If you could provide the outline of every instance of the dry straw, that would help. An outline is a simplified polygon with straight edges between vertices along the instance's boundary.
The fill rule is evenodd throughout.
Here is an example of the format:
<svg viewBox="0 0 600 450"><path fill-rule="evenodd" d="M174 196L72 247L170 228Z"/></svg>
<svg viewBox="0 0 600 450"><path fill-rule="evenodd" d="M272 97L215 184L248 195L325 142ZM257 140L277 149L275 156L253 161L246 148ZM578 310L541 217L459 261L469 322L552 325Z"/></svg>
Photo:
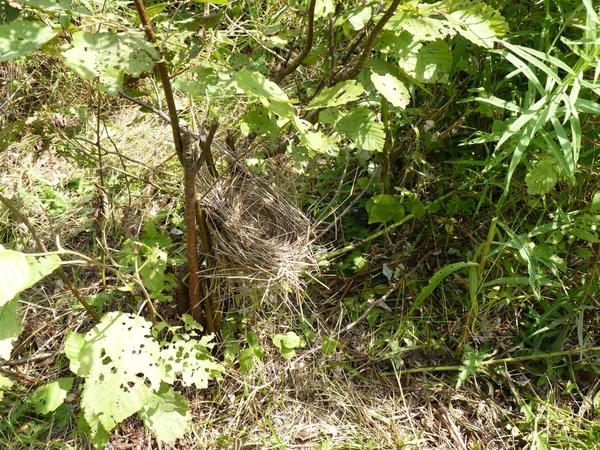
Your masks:
<svg viewBox="0 0 600 450"><path fill-rule="evenodd" d="M311 248L311 222L300 209L269 184L266 179L253 174L244 169L237 168L229 175L215 180L206 173L201 174L201 192L205 192L202 200L216 260L215 276L241 280L245 284L249 283L258 287L269 287L276 284L290 288L301 290L303 286L303 273L316 267L316 261Z"/></svg>

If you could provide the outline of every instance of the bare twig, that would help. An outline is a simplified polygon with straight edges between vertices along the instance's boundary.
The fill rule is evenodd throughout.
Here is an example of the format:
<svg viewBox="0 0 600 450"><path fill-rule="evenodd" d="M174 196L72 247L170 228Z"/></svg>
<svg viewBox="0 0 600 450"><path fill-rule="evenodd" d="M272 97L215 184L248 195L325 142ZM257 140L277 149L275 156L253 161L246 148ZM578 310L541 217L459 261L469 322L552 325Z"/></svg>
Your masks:
<svg viewBox="0 0 600 450"><path fill-rule="evenodd" d="M332 85L333 84L346 80L352 79L358 74L364 63L370 54L374 45L376 37L380 34L386 24L395 12L402 0L393 0L393 1L373 29L369 34L366 40L361 53L357 60L354 63L338 72L333 79Z"/></svg>
<svg viewBox="0 0 600 450"><path fill-rule="evenodd" d="M275 82L279 84L284 78L294 72L309 53L312 47L314 39L314 15L316 0L311 0L308 9L307 39L304 47L300 53L288 64L282 65L274 77Z"/></svg>
<svg viewBox="0 0 600 450"><path fill-rule="evenodd" d="M18 358L4 361L0 361L0 367L11 367L24 365L38 362L46 360L55 357L59 354L62 353L62 349L58 351L46 352L41 352L31 356L27 357Z"/></svg>

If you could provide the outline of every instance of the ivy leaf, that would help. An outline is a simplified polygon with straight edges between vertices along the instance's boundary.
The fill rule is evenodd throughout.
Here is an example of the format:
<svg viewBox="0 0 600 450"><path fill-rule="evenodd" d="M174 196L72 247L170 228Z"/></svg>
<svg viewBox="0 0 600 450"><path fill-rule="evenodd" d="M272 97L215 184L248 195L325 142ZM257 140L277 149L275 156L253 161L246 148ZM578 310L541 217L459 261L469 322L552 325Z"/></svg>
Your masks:
<svg viewBox="0 0 600 450"><path fill-rule="evenodd" d="M16 3L25 5L42 11L48 13L63 13L68 12L80 15L92 15L91 11L85 7L76 5L74 1L70 0L12 0Z"/></svg>
<svg viewBox="0 0 600 450"><path fill-rule="evenodd" d="M294 349L299 347L301 342L299 337L294 331L290 331L285 334L277 334L273 336L272 340L274 345L280 352L283 357L287 359L293 358L296 354Z"/></svg>
<svg viewBox="0 0 600 450"><path fill-rule="evenodd" d="M557 163L552 159L543 159L536 164L526 175L525 180L527 187L528 193L532 195L544 195L550 192L554 187L558 181Z"/></svg>
<svg viewBox="0 0 600 450"><path fill-rule="evenodd" d="M480 0L452 0L447 3L447 12L444 14L450 25L465 38L477 45L492 49L497 38L503 36L508 30L506 22L500 13Z"/></svg>
<svg viewBox="0 0 600 450"><path fill-rule="evenodd" d="M398 222L404 217L404 208L398 199L394 196L387 194L382 194L373 197L367 201L365 206L369 217L369 224L378 223L384 223L389 221Z"/></svg>
<svg viewBox="0 0 600 450"><path fill-rule="evenodd" d="M70 362L70 368L76 374L86 378L81 398L81 406L93 436L105 429L108 433L119 423L138 411L152 400L153 391L158 390L165 375L165 369L160 363L160 348L158 343L151 338L151 323L141 317L119 312L112 312L103 316L99 324L84 335L68 333L65 343L65 353Z"/></svg>
<svg viewBox="0 0 600 450"><path fill-rule="evenodd" d="M183 437L190 424L191 418L191 413L186 399L163 382L160 390L150 396L147 403L139 413L140 417L151 432L162 442L172 442L179 438Z"/></svg>
<svg viewBox="0 0 600 450"><path fill-rule="evenodd" d="M51 27L42 22L36 21L29 21L18 20L4 24L0 24L0 62L10 61L26 54L33 50L39 48L52 39L56 34Z"/></svg>
<svg viewBox="0 0 600 450"><path fill-rule="evenodd" d="M410 103L410 93L403 83L391 74L380 75L373 72L370 78L378 92L390 103L395 106L404 109Z"/></svg>
<svg viewBox="0 0 600 450"><path fill-rule="evenodd" d="M73 377L68 377L66 378L60 378L37 388L31 396L30 399L36 413L39 414L48 414L54 411L63 404L65 399L73 384Z"/></svg>
<svg viewBox="0 0 600 450"><path fill-rule="evenodd" d="M72 47L63 53L66 63L79 75L83 78L89 80L99 79L101 89L111 95L116 95L122 86L124 74L139 76L144 72L151 70L155 62L160 56L155 48L143 38L143 34L134 32L122 33L107 32L93 33L80 32L73 35Z"/></svg>
<svg viewBox="0 0 600 450"><path fill-rule="evenodd" d="M37 282L54 271L60 264L60 259L57 255L53 255L38 258L15 251L6 249L0 246L0 307L4 305L22 291L32 286Z"/></svg>
<svg viewBox="0 0 600 450"><path fill-rule="evenodd" d="M314 109L338 106L357 100L364 92L364 87L355 80L349 80L340 82L333 86L325 89L318 94L309 104L306 109Z"/></svg>
<svg viewBox="0 0 600 450"><path fill-rule="evenodd" d="M383 126L380 122L376 120L374 112L366 108L357 108L342 118L336 123L335 127L339 132L343 133L351 139L359 148L370 151L382 151L385 139L385 135Z"/></svg>

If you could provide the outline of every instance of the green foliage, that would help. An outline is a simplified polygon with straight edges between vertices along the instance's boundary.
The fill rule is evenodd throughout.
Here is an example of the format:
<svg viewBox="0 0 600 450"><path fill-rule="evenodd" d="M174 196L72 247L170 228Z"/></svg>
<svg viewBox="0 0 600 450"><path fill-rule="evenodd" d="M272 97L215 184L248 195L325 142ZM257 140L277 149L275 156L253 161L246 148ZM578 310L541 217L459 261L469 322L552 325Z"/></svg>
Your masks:
<svg viewBox="0 0 600 450"><path fill-rule="evenodd" d="M19 334L22 328L17 315L17 303L15 297L22 291L32 286L60 266L60 258L56 255L38 258L15 251L6 249L0 246L0 358L9 359L13 341Z"/></svg>
<svg viewBox="0 0 600 450"><path fill-rule="evenodd" d="M43 22L37 21L14 21L6 24L0 24L0 62L10 61L22 56L42 46L52 39L56 34L53 29Z"/></svg>
<svg viewBox="0 0 600 450"><path fill-rule="evenodd" d="M48 414L54 411L62 405L68 393L71 389L73 384L73 378L61 378L41 386L34 391L30 398L32 404L34 409L37 414Z"/></svg>
<svg viewBox="0 0 600 450"><path fill-rule="evenodd" d="M209 379L218 375L222 368L212 360L206 348L211 338L207 336L198 341L191 339L196 333L183 334L175 339L160 342L151 337L151 323L139 316L117 312L105 314L100 323L86 334L69 333L65 342L65 354L69 358L71 371L86 379L81 396L81 405L84 417L96 446L100 448L104 445L107 434L118 424L136 412L159 439L170 440L181 437L187 428L190 416L185 400L168 386L178 379L185 385L194 385L198 388L206 388Z"/></svg>
<svg viewBox="0 0 600 450"><path fill-rule="evenodd" d="M296 354L295 349L301 346L301 339L294 331L290 331L285 334L277 334L273 336L272 340L274 346L278 349L280 353L284 358L289 359L293 358Z"/></svg>
<svg viewBox="0 0 600 450"><path fill-rule="evenodd" d="M5 390L11 387L14 383L10 379L3 375L0 375L0 401L2 401L4 397L4 390Z"/></svg>
<svg viewBox="0 0 600 450"><path fill-rule="evenodd" d="M134 32L122 33L107 32L93 33L80 32L73 35L71 47L63 53L67 65L80 76L90 81L98 79L100 89L115 96L122 87L124 74L138 76L147 71L151 70L159 55L155 48L145 40L143 34Z"/></svg>
<svg viewBox="0 0 600 450"><path fill-rule="evenodd" d="M402 219L404 215L404 208L403 206L397 197L387 194L381 194L371 198L366 204L366 208L369 218L369 224L377 223L396 222Z"/></svg>

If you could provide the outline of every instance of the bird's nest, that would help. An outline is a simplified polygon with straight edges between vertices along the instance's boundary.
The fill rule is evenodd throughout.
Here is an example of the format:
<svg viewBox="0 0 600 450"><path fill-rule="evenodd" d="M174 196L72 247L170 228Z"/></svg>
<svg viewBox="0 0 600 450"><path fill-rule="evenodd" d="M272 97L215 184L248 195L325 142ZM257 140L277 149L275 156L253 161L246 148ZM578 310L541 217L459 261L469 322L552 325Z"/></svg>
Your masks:
<svg viewBox="0 0 600 450"><path fill-rule="evenodd" d="M245 285L268 288L277 285L300 291L303 286L303 274L317 265L311 247L311 222L301 210L273 187L264 179L239 168L234 174L216 180L205 174L200 177L202 186L200 192L205 192L201 200L209 231L215 259L214 276L238 280Z"/></svg>

